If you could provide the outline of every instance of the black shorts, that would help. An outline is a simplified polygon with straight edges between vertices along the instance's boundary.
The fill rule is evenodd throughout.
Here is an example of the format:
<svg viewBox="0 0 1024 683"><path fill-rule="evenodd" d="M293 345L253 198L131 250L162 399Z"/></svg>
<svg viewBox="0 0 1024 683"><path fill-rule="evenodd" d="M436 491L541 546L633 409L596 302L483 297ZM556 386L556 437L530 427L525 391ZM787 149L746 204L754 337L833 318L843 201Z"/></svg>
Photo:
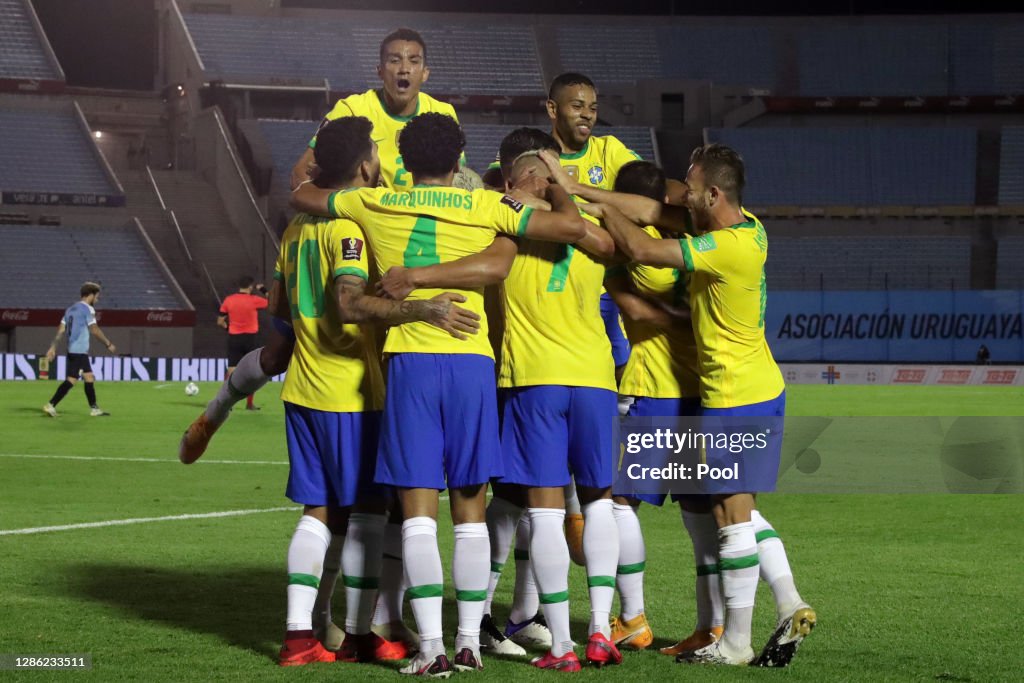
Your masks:
<svg viewBox="0 0 1024 683"><path fill-rule="evenodd" d="M93 374L88 354L67 353L66 358L66 377L74 378L78 378L80 374Z"/></svg>
<svg viewBox="0 0 1024 683"><path fill-rule="evenodd" d="M228 367L236 367L242 358L248 353L258 347L257 334L254 333L250 334L228 334Z"/></svg>

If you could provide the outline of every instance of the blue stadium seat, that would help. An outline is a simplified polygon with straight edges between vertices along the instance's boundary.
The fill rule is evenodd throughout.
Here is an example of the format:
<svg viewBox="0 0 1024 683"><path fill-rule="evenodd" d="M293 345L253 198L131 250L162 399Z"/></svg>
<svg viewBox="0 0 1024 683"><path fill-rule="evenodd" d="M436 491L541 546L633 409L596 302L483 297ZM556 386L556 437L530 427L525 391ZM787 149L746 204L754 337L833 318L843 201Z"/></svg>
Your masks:
<svg viewBox="0 0 1024 683"><path fill-rule="evenodd" d="M1002 141L1000 158L999 199L999 204L1024 204L1024 127L1003 127L1002 132Z"/></svg>
<svg viewBox="0 0 1024 683"><path fill-rule="evenodd" d="M969 289L970 265L970 237L892 237L882 236L860 237L771 237L769 225L769 244L766 277L769 293L773 290L819 290L938 289Z"/></svg>
<svg viewBox="0 0 1024 683"><path fill-rule="evenodd" d="M119 193L107 177L92 142L73 113L59 111L0 109L0 174L0 191L45 192L79 194L113 195Z"/></svg>
<svg viewBox="0 0 1024 683"><path fill-rule="evenodd" d="M63 76L55 69L49 60L40 37L28 13L25 0L0 0L0 78L21 79L63 80Z"/></svg>
<svg viewBox="0 0 1024 683"><path fill-rule="evenodd" d="M18 277L8 278L0 292L0 307L39 308L65 308L76 300L81 284L88 280L100 281L103 286L102 307L116 309L180 309L184 307L134 229L111 229L0 225L0 242L5 246L0 252L0 273L18 273Z"/></svg>

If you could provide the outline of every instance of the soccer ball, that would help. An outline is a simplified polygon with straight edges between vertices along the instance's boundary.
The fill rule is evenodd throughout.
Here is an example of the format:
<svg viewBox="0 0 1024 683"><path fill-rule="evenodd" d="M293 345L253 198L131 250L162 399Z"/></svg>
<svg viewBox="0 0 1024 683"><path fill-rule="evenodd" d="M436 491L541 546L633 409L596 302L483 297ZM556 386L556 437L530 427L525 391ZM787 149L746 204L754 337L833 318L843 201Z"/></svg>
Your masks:
<svg viewBox="0 0 1024 683"><path fill-rule="evenodd" d="M185 394L188 396L196 396L199 392L199 387L193 382L189 382L185 387Z"/></svg>

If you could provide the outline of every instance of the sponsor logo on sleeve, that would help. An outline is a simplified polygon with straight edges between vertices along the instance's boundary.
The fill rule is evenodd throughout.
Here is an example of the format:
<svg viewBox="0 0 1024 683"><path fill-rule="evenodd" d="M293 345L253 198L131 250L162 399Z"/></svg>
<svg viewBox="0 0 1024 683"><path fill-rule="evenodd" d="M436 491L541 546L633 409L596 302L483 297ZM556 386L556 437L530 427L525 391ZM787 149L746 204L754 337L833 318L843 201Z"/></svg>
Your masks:
<svg viewBox="0 0 1024 683"><path fill-rule="evenodd" d="M707 233L693 238L692 243L696 252L706 252L716 249L717 245L713 234Z"/></svg>
<svg viewBox="0 0 1024 683"><path fill-rule="evenodd" d="M508 195L504 195L500 201L503 205L504 204L508 206L517 213L521 212L524 207L522 203L512 197Z"/></svg>
<svg viewBox="0 0 1024 683"><path fill-rule="evenodd" d="M341 239L342 251L342 260L358 260L362 257L364 243L362 239L351 237Z"/></svg>

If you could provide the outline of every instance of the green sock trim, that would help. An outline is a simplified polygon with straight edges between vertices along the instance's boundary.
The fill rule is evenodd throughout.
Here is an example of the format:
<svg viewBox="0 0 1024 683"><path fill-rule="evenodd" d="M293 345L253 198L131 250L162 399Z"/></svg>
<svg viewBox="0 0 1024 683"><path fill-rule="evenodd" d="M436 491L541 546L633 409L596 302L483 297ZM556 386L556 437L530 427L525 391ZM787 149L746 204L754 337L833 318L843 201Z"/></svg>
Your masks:
<svg viewBox="0 0 1024 683"><path fill-rule="evenodd" d="M588 588L599 587L606 587L615 588L615 577L611 576L588 576Z"/></svg>
<svg viewBox="0 0 1024 683"><path fill-rule="evenodd" d="M518 561L519 560L529 560L530 558L529 550L525 550L515 549L514 552L514 559Z"/></svg>
<svg viewBox="0 0 1024 683"><path fill-rule="evenodd" d="M541 593L539 595L539 602L542 604L554 604L568 601L569 595L568 590L560 592L547 594Z"/></svg>
<svg viewBox="0 0 1024 683"><path fill-rule="evenodd" d="M490 571L494 573L501 573L504 567L504 563L494 562L492 560L491 564Z"/></svg>
<svg viewBox="0 0 1024 683"><path fill-rule="evenodd" d="M718 564L711 564L707 565L696 565L696 576L706 576L708 575L719 574L720 572Z"/></svg>
<svg viewBox="0 0 1024 683"><path fill-rule="evenodd" d="M463 601L472 602L485 601L487 596L487 590L456 590L456 597L457 601Z"/></svg>
<svg viewBox="0 0 1024 683"><path fill-rule="evenodd" d="M289 573L288 578L288 585L302 585L311 587L317 589L320 583L320 579L313 575L301 573Z"/></svg>
<svg viewBox="0 0 1024 683"><path fill-rule="evenodd" d="M617 568L617 574L622 575L635 574L644 572L646 563L645 561L640 561L642 562L626 565L619 565Z"/></svg>
<svg viewBox="0 0 1024 683"><path fill-rule="evenodd" d="M755 553L747 556L732 558L721 558L719 563L720 571L724 571L745 569L758 566L759 562L758 555Z"/></svg>
<svg viewBox="0 0 1024 683"><path fill-rule="evenodd" d="M361 577L347 576L342 576L345 587L350 588L367 590L368 589L378 589L379 585L379 577Z"/></svg>
<svg viewBox="0 0 1024 683"><path fill-rule="evenodd" d="M756 538L757 544L765 540L772 538L780 538L777 532L773 529L767 529L756 533Z"/></svg>
<svg viewBox="0 0 1024 683"><path fill-rule="evenodd" d="M430 584L411 587L406 591L410 599L431 598L442 597L443 593L443 584Z"/></svg>

